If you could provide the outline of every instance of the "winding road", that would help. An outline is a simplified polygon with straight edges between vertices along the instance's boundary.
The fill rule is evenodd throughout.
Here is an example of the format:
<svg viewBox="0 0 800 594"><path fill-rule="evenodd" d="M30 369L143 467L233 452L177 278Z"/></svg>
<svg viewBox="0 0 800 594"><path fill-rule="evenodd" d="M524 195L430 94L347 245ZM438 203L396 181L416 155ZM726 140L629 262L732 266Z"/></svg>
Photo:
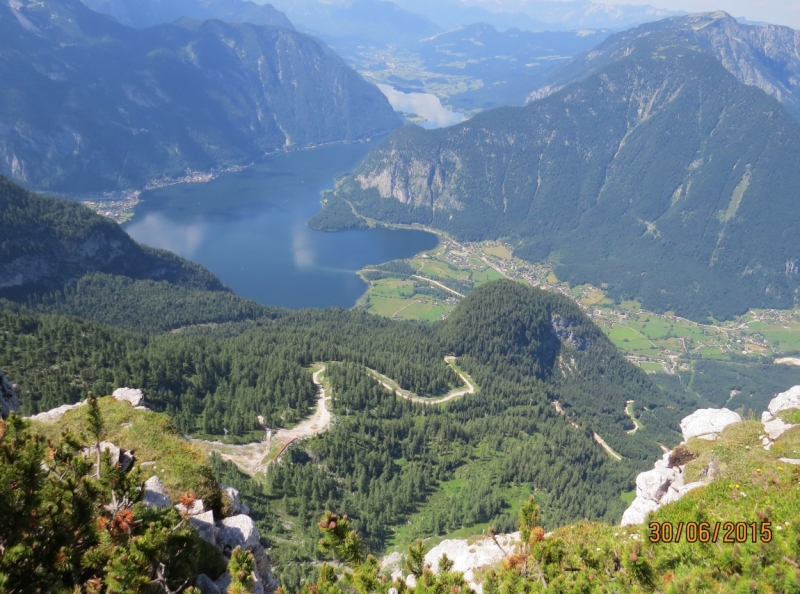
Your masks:
<svg viewBox="0 0 800 594"><path fill-rule="evenodd" d="M332 421L332 416L327 406L330 397L325 388L323 375L327 367L322 363L318 363L313 366L317 367L312 376L312 380L318 391L317 405L313 414L290 429L279 429L272 434L271 438L263 441L242 445L225 444L219 441L191 440L193 444L208 452L216 452L224 459L233 462L244 472L251 476L255 475L266 470L269 464L280 456L290 444L298 440L312 436L325 431L330 425Z"/></svg>
<svg viewBox="0 0 800 594"><path fill-rule="evenodd" d="M327 405L331 398L330 387L326 391L324 376L327 366L323 363L314 363L312 380L318 391L317 404L313 414L290 429L279 429L273 433L269 439L244 445L225 444L219 441L213 441L190 439L192 443L208 453L215 452L223 458L236 464L242 471L251 476L266 471L269 465L280 457L293 442L321 433L329 428L333 420ZM403 389L393 380L367 367L368 373L387 389L393 391L400 397L424 404L440 404L477 392L477 387L471 377L456 367L456 357L445 357L445 361L459 376L466 387L452 390L440 399L424 398Z"/></svg>
<svg viewBox="0 0 800 594"><path fill-rule="evenodd" d="M461 397L467 394L471 394L477 392L477 387L471 377L456 367L455 363L457 358L452 356L444 357L445 361L461 379L466 387L452 390L442 397L438 398L429 398L421 397L409 391L403 389L392 379L368 367L367 371L385 388L393 392L397 395L413 402L429 405L441 404Z"/></svg>

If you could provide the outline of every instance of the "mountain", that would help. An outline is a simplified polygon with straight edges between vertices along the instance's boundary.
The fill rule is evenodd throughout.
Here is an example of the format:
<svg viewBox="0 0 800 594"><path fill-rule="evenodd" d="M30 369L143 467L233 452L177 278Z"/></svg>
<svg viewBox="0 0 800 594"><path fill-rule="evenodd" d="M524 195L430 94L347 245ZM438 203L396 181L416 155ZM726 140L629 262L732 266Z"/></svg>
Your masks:
<svg viewBox="0 0 800 594"><path fill-rule="evenodd" d="M298 27L321 37L330 43L349 39L351 43L369 43L384 47L388 44L409 43L431 35L440 30L439 26L426 18L403 9L393 2L382 0L355 0L351 2L323 2L316 0L276 0L275 6L286 13Z"/></svg>
<svg viewBox="0 0 800 594"><path fill-rule="evenodd" d="M597 45L611 33L606 30L588 30L564 32L541 32L535 33L514 28L501 32L485 22L457 27L421 40L416 48L426 69L438 76L469 77L482 81L479 87L451 95L447 101L459 109L486 109L503 105L522 105L531 89L540 84L551 70L571 57Z"/></svg>
<svg viewBox="0 0 800 594"><path fill-rule="evenodd" d="M143 28L176 21L182 17L189 17L201 20L217 19L227 22L236 22L283 27L293 29L293 25L285 15L270 4L259 4L246 0L171 0L167 2L156 0L84 0L84 4L96 12L110 15L123 25L138 28Z"/></svg>
<svg viewBox="0 0 800 594"><path fill-rule="evenodd" d="M113 221L95 214L88 208L73 202L41 196L27 191L0 175L0 219L4 228L4 238L0 246L0 296L5 297L27 294L33 291L57 288L91 271L110 272L136 279L165 280L185 288L229 292L218 279L203 267L184 260L165 250L158 250L137 244Z"/></svg>
<svg viewBox="0 0 800 594"><path fill-rule="evenodd" d="M246 164L269 151L343 141L356 141L384 134L401 123L386 99L320 41L287 28L195 20L138 30L125 27L73 0L0 4L0 163L0 172L32 188L66 192L90 192L139 188L154 179L185 175L187 170L202 170Z"/></svg>
<svg viewBox="0 0 800 594"><path fill-rule="evenodd" d="M656 39L661 46L686 47L714 55L725 68L745 84L758 87L784 104L795 117L800 119L800 58L796 50L800 42L800 32L784 26L742 24L723 11L666 19L646 24L612 36L597 47L578 56L559 70L553 71L543 85L531 94L530 99L540 98L569 83L580 79L616 60L636 46L638 40L646 36Z"/></svg>
<svg viewBox="0 0 800 594"><path fill-rule="evenodd" d="M646 5L612 4L598 3L587 0L560 1L556 0L452 0L429 2L422 0L396 0L403 8L427 16L445 27L454 24L467 24L478 21L487 22L504 29L509 19L517 17L517 23L508 26L535 31L548 31L607 28L618 30L682 13ZM489 13L497 21L485 19L485 13Z"/></svg>
<svg viewBox="0 0 800 594"><path fill-rule="evenodd" d="M506 237L516 242L515 254L532 261L553 260L557 276L577 285L587 282L606 287L614 298L639 298L649 309L674 311L696 319L731 316L752 307L792 307L797 301L800 255L792 230L799 197L800 123L779 103L759 89L742 84L711 55L688 48L661 44L656 36L643 36L621 57L583 79L525 107L495 109L454 127L431 132L412 126L400 130L362 160L353 173L340 182L331 203L345 198L362 214L387 222L423 223L471 240Z"/></svg>

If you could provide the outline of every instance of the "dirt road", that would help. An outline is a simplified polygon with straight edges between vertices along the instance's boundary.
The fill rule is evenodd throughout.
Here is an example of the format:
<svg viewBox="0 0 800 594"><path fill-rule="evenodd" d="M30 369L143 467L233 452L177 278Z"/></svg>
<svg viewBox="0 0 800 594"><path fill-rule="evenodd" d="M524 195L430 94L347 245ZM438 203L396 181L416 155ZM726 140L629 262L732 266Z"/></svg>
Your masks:
<svg viewBox="0 0 800 594"><path fill-rule="evenodd" d="M252 476L267 469L267 466L283 452L286 445L295 440L306 438L325 431L331 423L332 418L326 404L330 399L330 395L326 393L323 375L326 369L325 364L314 364L319 368L312 374L312 380L318 391L317 405L313 414L290 429L280 429L272 433L271 439L244 445L234 445L202 440L192 440L193 444L208 452L214 451L224 459L233 462L244 472Z"/></svg>
<svg viewBox="0 0 800 594"><path fill-rule="evenodd" d="M467 394L476 393L477 387L472 378L458 369L455 364L457 357L447 356L444 360L459 376L466 387L452 390L442 397L438 398L429 398L421 397L409 391L403 389L392 379L374 370L368 368L368 372L385 388L394 392L399 396L413 402L429 405L441 404L461 397Z"/></svg>

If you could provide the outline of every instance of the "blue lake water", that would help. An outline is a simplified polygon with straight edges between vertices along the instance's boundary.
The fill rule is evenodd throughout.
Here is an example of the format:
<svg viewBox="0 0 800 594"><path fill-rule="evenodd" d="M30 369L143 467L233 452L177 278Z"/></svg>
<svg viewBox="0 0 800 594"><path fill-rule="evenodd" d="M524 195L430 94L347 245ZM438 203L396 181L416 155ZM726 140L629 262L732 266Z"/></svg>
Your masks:
<svg viewBox="0 0 800 594"><path fill-rule="evenodd" d="M338 306L350 308L368 287L355 272L367 265L408 257L437 246L438 238L430 233L413 230L370 229L320 233L307 227L305 222L320 211L321 191L333 188L334 175L349 172L374 143L335 145L271 156L243 171L225 174L208 183L179 184L145 192L132 220L123 227L136 240L147 245L167 249L208 268L239 295L266 304L293 308Z"/></svg>

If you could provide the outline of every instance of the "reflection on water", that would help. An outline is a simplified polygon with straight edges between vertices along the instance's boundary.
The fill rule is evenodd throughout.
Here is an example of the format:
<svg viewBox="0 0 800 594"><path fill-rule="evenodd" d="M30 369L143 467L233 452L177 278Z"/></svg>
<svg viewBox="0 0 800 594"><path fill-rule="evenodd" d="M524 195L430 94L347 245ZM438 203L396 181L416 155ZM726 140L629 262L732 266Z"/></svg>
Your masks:
<svg viewBox="0 0 800 594"><path fill-rule="evenodd" d="M454 125L463 121L467 117L462 113L452 111L442 106L440 99L431 93L406 93L399 91L388 85L378 84L379 88L387 98L395 111L414 114L423 117L426 121L419 124L426 129L434 129Z"/></svg>
<svg viewBox="0 0 800 594"><path fill-rule="evenodd" d="M375 142L352 145L338 145L272 156L244 171L224 175L208 183L182 184L144 193L134 219L123 227L136 240L151 246L167 249L207 267L240 295L267 304L293 308L334 306L351 307L366 289L366 284L354 273L365 266L407 257L434 247L438 241L435 235L420 231L379 229L357 230L330 233L314 231L305 222L319 211L320 192L333 186L334 175L349 171Z"/></svg>
<svg viewBox="0 0 800 594"><path fill-rule="evenodd" d="M142 243L154 247L168 250L188 259L192 259L205 238L207 230L207 225L201 222L185 225L173 222L158 212L148 214L141 219L134 220L126 229L128 233Z"/></svg>

